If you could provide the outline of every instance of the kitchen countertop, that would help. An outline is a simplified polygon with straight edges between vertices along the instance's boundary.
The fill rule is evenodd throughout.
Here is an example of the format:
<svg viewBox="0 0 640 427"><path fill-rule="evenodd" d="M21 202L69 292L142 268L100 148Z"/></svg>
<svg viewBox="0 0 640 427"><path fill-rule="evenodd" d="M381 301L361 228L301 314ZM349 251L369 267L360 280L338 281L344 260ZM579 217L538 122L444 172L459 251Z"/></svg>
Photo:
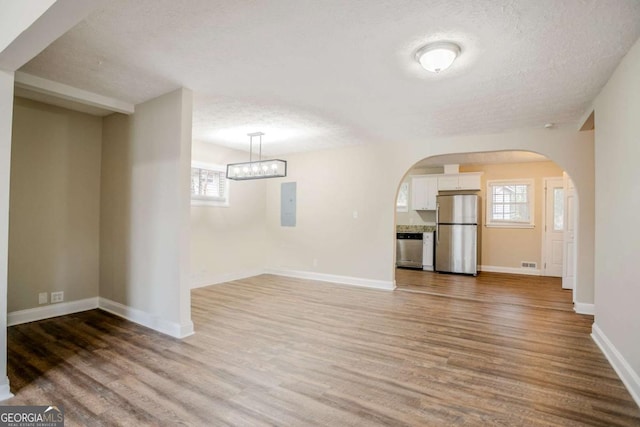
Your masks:
<svg viewBox="0 0 640 427"><path fill-rule="evenodd" d="M396 233L412 233L431 232L436 230L436 225L396 225Z"/></svg>

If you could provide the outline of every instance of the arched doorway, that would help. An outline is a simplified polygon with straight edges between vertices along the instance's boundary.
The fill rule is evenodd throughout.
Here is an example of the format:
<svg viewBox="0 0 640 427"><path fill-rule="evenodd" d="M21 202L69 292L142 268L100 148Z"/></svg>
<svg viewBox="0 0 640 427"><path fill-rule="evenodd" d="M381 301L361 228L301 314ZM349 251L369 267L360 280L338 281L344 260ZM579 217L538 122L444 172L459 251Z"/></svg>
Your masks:
<svg viewBox="0 0 640 427"><path fill-rule="evenodd" d="M479 272L499 273L526 276L530 279L537 277L557 277L546 282L559 284L563 289L573 289L570 302L575 302L576 284L576 252L578 236L577 193L569 175L562 167L545 156L533 151L502 151L448 154L429 157L416 162L406 173L398 185L395 220L396 232L401 233L424 233L422 266L405 263L407 245L399 233L396 243L396 260L402 269L395 276L397 288L416 290L417 276L403 273L405 269L449 271L430 258L432 252L437 258L442 243L438 237L447 235L438 228L436 196L465 194L478 196L479 214L477 230L477 268ZM434 247L430 248L430 239Z"/></svg>

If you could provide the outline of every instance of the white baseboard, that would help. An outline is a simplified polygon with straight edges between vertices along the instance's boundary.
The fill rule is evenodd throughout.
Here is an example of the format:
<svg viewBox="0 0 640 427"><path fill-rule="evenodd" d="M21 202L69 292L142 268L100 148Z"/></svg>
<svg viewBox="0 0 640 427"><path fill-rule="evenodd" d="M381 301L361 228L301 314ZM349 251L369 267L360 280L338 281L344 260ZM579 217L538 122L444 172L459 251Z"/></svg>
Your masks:
<svg viewBox="0 0 640 427"><path fill-rule="evenodd" d="M112 314L170 336L177 338L184 338L194 333L194 327L191 321L186 324L181 324L161 319L156 316L141 310L133 308L100 296L99 301L99 308Z"/></svg>
<svg viewBox="0 0 640 427"><path fill-rule="evenodd" d="M247 278L257 276L264 273L264 269L252 269L254 270L249 270L238 272L213 275L206 278L192 280L191 289L201 288L202 287L224 283L236 280L246 279Z"/></svg>
<svg viewBox="0 0 640 427"><path fill-rule="evenodd" d="M562 289L573 289L575 285L575 277L562 277Z"/></svg>
<svg viewBox="0 0 640 427"><path fill-rule="evenodd" d="M540 269L523 268L519 268L496 266L480 265L478 268L479 271L489 272L504 273L514 274L527 275L540 276L542 273Z"/></svg>
<svg viewBox="0 0 640 427"><path fill-rule="evenodd" d="M594 315L595 313L595 305L593 304L575 302L574 305L574 311L579 314Z"/></svg>
<svg viewBox="0 0 640 427"><path fill-rule="evenodd" d="M637 405L640 406L640 376L636 373L623 356L616 348L597 325L594 323L592 327L592 332L591 337L599 347L624 384L630 393Z"/></svg>
<svg viewBox="0 0 640 427"><path fill-rule="evenodd" d="M2 379L0 379L0 402L7 400L14 396L10 391L9 379L6 376Z"/></svg>
<svg viewBox="0 0 640 427"><path fill-rule="evenodd" d="M85 299L46 305L39 307L11 312L7 316L7 325L11 326L36 321L42 320L54 317L71 314L98 308L98 297L93 297Z"/></svg>
<svg viewBox="0 0 640 427"><path fill-rule="evenodd" d="M46 306L12 312L7 314L7 325L10 326L71 314L98 308L160 332L178 338L183 338L194 333L193 322L183 325L163 320L143 311L129 307L102 297L94 297L86 299L46 305ZM0 395L2 391L2 385L0 382Z"/></svg>
<svg viewBox="0 0 640 427"><path fill-rule="evenodd" d="M268 268L265 271L266 274L273 274L282 276L321 281L370 288L388 290L395 290L395 282L370 279L348 276L344 276L320 273L314 272L282 269Z"/></svg>

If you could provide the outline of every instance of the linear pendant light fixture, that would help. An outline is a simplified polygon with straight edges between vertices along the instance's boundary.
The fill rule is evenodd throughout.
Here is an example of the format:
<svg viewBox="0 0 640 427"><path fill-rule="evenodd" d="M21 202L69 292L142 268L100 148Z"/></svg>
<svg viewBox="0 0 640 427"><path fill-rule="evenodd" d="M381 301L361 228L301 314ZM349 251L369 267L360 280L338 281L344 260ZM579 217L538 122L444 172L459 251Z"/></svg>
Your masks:
<svg viewBox="0 0 640 427"><path fill-rule="evenodd" d="M422 47L417 51L415 56L417 61L420 63L423 68L431 72L438 73L450 67L460 53L460 46L452 42L443 41L428 44Z"/></svg>
<svg viewBox="0 0 640 427"><path fill-rule="evenodd" d="M262 140L263 132L255 132L247 134L250 138L250 151L249 162L228 164L226 171L226 178L234 180L247 180L271 178L286 177L287 173L287 162L280 159L262 160ZM259 159L253 162L253 137L259 138Z"/></svg>

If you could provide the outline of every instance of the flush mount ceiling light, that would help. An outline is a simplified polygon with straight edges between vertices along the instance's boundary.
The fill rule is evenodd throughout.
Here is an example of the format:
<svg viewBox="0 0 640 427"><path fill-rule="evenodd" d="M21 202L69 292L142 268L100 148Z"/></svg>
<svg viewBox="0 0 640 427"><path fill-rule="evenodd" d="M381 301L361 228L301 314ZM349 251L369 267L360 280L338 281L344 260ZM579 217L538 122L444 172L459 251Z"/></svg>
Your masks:
<svg viewBox="0 0 640 427"><path fill-rule="evenodd" d="M425 45L416 52L416 59L421 65L426 70L437 73L450 67L460 53L460 46L452 42L436 42Z"/></svg>
<svg viewBox="0 0 640 427"><path fill-rule="evenodd" d="M260 179L282 177L286 177L287 173L287 162L279 159L267 160L262 160L262 140L263 132L255 132L247 134L250 138L250 151L249 162L228 164L226 171L226 178L234 180L245 180ZM259 159L253 162L253 137L259 138Z"/></svg>

